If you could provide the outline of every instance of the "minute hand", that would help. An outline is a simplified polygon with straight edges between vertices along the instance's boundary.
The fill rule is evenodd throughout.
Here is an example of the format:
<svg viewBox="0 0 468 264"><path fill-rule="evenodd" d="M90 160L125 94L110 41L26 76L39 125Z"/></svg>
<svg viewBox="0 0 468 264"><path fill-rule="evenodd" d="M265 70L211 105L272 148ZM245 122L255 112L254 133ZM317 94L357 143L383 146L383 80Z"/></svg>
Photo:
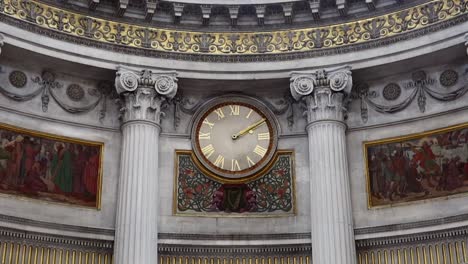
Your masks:
<svg viewBox="0 0 468 264"><path fill-rule="evenodd" d="M264 118L260 120L246 128L242 130L237 133L232 135L232 139L235 140L249 132L251 130L255 129L265 123L266 119Z"/></svg>

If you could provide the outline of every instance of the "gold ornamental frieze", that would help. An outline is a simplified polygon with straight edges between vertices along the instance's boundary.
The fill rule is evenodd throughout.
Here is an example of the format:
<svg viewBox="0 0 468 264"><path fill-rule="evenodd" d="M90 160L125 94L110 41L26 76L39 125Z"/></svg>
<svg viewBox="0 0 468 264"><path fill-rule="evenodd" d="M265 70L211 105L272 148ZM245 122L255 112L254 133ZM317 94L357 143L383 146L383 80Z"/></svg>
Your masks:
<svg viewBox="0 0 468 264"><path fill-rule="evenodd" d="M420 35L466 21L468 17L468 0L436 0L394 12L370 18L338 24L306 28L272 31L244 32L200 32L174 29L119 22L90 16L52 6L39 1L27 0L4 0L0 5L0 21L16 25L21 23L21 27L61 39L70 39L81 44L96 46L96 41L106 48L111 45L111 49L134 53L141 50L146 54L166 54L157 56L185 55L189 55L191 59L196 59L194 55L216 55L220 57L246 55L284 55L287 60L301 55L307 58L311 52L328 50L347 47L358 44L367 44L364 48L382 45L377 42L390 43L389 39L405 39L408 34Z"/></svg>

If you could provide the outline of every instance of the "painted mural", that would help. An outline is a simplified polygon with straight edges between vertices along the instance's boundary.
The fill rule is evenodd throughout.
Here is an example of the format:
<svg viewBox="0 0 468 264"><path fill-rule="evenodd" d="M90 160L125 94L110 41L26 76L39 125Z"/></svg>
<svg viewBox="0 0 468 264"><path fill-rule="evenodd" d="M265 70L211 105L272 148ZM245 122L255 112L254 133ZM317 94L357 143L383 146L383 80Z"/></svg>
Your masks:
<svg viewBox="0 0 468 264"><path fill-rule="evenodd" d="M59 137L0 124L0 193L27 197L47 201L71 204L81 206L99 208L100 204L100 193L102 144Z"/></svg>
<svg viewBox="0 0 468 264"><path fill-rule="evenodd" d="M447 196L467 192L468 188L468 124L437 130L399 138L364 143L367 166L369 207L392 205L407 202Z"/></svg>
<svg viewBox="0 0 468 264"><path fill-rule="evenodd" d="M177 165L175 192L175 204L174 213L178 215L216 216L255 216L270 215L274 216L289 215L294 214L294 191L293 160L292 152L282 152L278 155L270 169L263 175L249 182L243 183L223 183L213 179L204 174L197 166L193 160L190 151L181 151L176 154L176 167Z"/></svg>

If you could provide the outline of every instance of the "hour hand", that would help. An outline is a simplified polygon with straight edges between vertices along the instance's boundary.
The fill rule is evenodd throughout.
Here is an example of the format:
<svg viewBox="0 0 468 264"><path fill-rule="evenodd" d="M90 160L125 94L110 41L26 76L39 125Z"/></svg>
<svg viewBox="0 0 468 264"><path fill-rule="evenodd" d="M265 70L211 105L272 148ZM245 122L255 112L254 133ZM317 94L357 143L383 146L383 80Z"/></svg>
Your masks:
<svg viewBox="0 0 468 264"><path fill-rule="evenodd" d="M250 131L255 129L260 126L264 124L266 120L265 118L264 118L260 120L244 129L235 134L232 135L232 139L235 140L239 138L239 137L244 135Z"/></svg>

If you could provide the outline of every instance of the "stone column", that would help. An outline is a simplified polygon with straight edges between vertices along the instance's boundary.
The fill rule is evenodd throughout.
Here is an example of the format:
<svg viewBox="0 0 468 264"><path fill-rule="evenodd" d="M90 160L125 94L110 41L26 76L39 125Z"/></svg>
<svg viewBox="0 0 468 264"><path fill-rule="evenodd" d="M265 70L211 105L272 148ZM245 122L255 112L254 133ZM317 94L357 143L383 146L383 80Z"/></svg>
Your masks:
<svg viewBox="0 0 468 264"><path fill-rule="evenodd" d="M157 221L158 191L158 151L161 115L165 114L161 110L167 99L174 97L177 91L177 81L175 72L153 72L146 70L139 72L120 67L118 70L115 84L117 91L121 97L122 105L121 111L122 117L122 149L120 167L120 172L114 253L114 263L119 264L137 263L142 264L157 264Z"/></svg>
<svg viewBox="0 0 468 264"><path fill-rule="evenodd" d="M312 72L292 72L291 77L290 89L293 97L297 100L303 100L307 108L307 130L309 142L309 155L311 198L311 219L312 255L313 263L322 264L335 264L339 263L348 264L356 263L356 254L352 213L345 134L346 128L344 121L344 98L350 91L352 87L352 81L351 72L349 66L330 70L319 70Z"/></svg>
<svg viewBox="0 0 468 264"><path fill-rule="evenodd" d="M467 55L468 53L468 33L466 33L464 37L465 41L465 45L467 49L466 52L467 50Z"/></svg>
<svg viewBox="0 0 468 264"><path fill-rule="evenodd" d="M2 51L2 47L4 46L4 38L3 34L0 33L0 55Z"/></svg>

